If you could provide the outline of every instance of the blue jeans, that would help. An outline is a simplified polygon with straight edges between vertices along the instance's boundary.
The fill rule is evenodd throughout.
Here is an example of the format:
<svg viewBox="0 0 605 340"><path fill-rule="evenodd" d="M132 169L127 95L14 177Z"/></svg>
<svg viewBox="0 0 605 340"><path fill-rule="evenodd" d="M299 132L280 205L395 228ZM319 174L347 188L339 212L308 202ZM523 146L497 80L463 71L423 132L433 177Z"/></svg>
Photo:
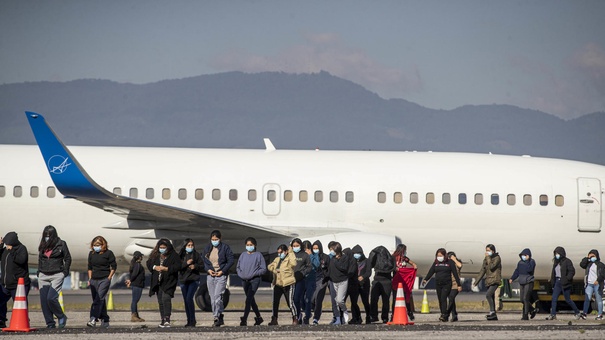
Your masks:
<svg viewBox="0 0 605 340"><path fill-rule="evenodd" d="M587 284L586 288L585 289L585 299L583 308L583 312L587 315L588 311L593 293L594 293L596 302L597 303L598 315L602 315L603 313L603 303L600 289L599 288L599 284Z"/></svg>
<svg viewBox="0 0 605 340"><path fill-rule="evenodd" d="M143 289L142 287L138 287L132 286L132 294L131 309L131 313L138 313L138 303L142 295Z"/></svg>
<svg viewBox="0 0 605 340"><path fill-rule="evenodd" d="M184 283L180 283L180 287L182 292L182 294L184 301L187 320L188 325L196 325L195 308L194 297L197 290L199 286L199 281L188 281Z"/></svg>
<svg viewBox="0 0 605 340"><path fill-rule="evenodd" d="M311 276L311 277L308 276L305 280L305 284L304 305L305 317L306 319L310 319L312 315L313 299L316 287L316 282L315 278Z"/></svg>
<svg viewBox="0 0 605 340"><path fill-rule="evenodd" d="M243 280L243 288L246 297L245 304L243 319L247 320L251 308L257 317L261 317L257 304L255 300L255 294L261 282L261 277L257 276L249 280Z"/></svg>
<svg viewBox="0 0 605 340"><path fill-rule="evenodd" d="M563 293L565 300L569 306L573 309L574 313L577 314L580 312L575 303L570 299L571 291L571 287L566 288L564 289L561 284L560 278L557 278L553 287L552 301L551 306L551 315L556 315L558 298L562 292Z"/></svg>

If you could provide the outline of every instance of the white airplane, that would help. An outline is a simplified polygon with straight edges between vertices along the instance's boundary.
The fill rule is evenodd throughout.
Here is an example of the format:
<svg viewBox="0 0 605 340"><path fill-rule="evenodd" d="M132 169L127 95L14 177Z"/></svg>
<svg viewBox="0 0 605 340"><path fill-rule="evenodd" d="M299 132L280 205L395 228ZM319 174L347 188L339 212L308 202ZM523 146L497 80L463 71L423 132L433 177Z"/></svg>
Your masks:
<svg viewBox="0 0 605 340"><path fill-rule="evenodd" d="M195 239L199 248L207 243L211 230L221 229L224 240L237 253L244 251L244 239L249 236L257 237L260 252L274 253L277 245L288 242L294 237L326 243L335 239L348 248L360 243L367 255L375 246L383 245L392 251L398 243L406 243L410 258L419 265L418 275L424 275L440 246L456 252L465 264L463 272L467 277L478 272L488 243L494 244L502 259L505 277L512 274L523 248L530 248L537 263L537 278L549 278L554 248L560 245L566 248L568 257L576 264L593 248L604 251L605 236L602 232L605 166L566 160L502 155L428 152L313 151L276 150L268 139L264 150L113 147L65 147L39 113L25 112L43 156L41 161L36 146L0 145L0 224L4 232L15 230L30 252L32 266L36 266L38 245L43 227L52 223L70 247L76 268L85 268L90 242L95 235L103 235L116 255L124 261L137 250L148 254L159 238L166 237L177 243L187 237Z"/></svg>

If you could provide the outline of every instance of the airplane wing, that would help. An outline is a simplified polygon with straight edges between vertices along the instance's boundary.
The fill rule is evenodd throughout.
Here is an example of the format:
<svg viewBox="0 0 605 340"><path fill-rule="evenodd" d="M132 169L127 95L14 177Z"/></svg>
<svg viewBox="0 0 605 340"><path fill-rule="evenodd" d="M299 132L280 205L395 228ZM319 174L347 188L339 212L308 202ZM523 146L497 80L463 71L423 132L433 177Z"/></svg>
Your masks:
<svg viewBox="0 0 605 340"><path fill-rule="evenodd" d="M225 233L231 232L240 234L245 230L244 235L261 238L278 237L292 237L296 235L273 230L273 229L198 212L115 194L103 188L94 181L74 157L67 147L63 144L46 122L42 115L32 112L25 112L51 177L58 190L67 198L72 198L92 206L125 218L126 224L117 224L114 228L143 229L158 229L175 232L192 233L207 236L213 229L218 229Z"/></svg>

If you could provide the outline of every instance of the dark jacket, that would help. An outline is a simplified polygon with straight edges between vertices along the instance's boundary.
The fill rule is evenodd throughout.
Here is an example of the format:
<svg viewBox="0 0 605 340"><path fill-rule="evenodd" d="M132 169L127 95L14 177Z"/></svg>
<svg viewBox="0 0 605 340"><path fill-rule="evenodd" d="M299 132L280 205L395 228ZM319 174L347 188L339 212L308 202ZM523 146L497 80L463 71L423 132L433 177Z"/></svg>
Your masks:
<svg viewBox="0 0 605 340"><path fill-rule="evenodd" d="M343 250L343 254L344 254L348 257L349 261L348 276L348 290L351 291L358 288L359 285L357 277L357 262L353 255L353 253L352 249L348 248L347 248Z"/></svg>
<svg viewBox="0 0 605 340"><path fill-rule="evenodd" d="M520 259L522 255L530 256L530 261L525 261L521 260L519 261L515 270L511 278L510 279L514 281L515 279L519 278L519 284L525 285L534 282L534 273L536 264L532 257L532 253L531 253L530 249L526 248L519 255Z"/></svg>
<svg viewBox="0 0 605 340"><path fill-rule="evenodd" d="M395 268L395 262L390 252L383 246L378 246L372 250L368 256L368 262L371 269L372 267L377 274L384 274L380 276L387 276L391 277L392 273Z"/></svg>
<svg viewBox="0 0 605 340"><path fill-rule="evenodd" d="M575 269L571 260L566 257L565 251L563 247L556 247L554 253L559 253L562 257L558 260L555 259L553 265L551 275L551 282L554 286L556 273L555 268L560 264L561 274L561 284L563 288L567 288L571 287L573 282L573 278L575 274Z"/></svg>
<svg viewBox="0 0 605 340"><path fill-rule="evenodd" d="M442 263L436 260L433 262L424 280L428 281L434 274L436 279L436 283L441 286L446 286L452 284L452 275L453 275L457 285L460 286L460 280L456 266L454 262L449 259L445 259Z"/></svg>
<svg viewBox="0 0 605 340"><path fill-rule="evenodd" d="M312 270L312 266L309 254L302 250L297 253L293 251L291 252L295 255L296 261L296 265L294 269L294 275L297 282L305 278Z"/></svg>
<svg viewBox="0 0 605 340"><path fill-rule="evenodd" d="M228 271L234 262L234 256L232 251L229 246L221 241L217 247L218 251L219 260L218 261L220 266L219 271L222 271L226 276L228 273ZM211 252L213 248L212 244L210 242L204 249L203 255L204 267L204 271L207 272L210 270L215 270L209 258Z"/></svg>
<svg viewBox="0 0 605 340"><path fill-rule="evenodd" d="M69 250L65 241L59 239L57 243L53 248L49 256L46 255L44 250L39 252L38 263L38 272L47 275L51 275L56 274L62 272L66 278L69 274L72 260Z"/></svg>
<svg viewBox="0 0 605 340"><path fill-rule="evenodd" d="M328 269L328 276L329 280L335 283L343 282L349 279L349 271L351 262L348 256L343 253L339 259L335 257L331 258Z"/></svg>
<svg viewBox="0 0 605 340"><path fill-rule="evenodd" d="M190 254L185 251L184 250L181 256L181 267L179 271L178 278L178 282L183 283L190 282L199 280L201 272L204 272L204 262L201 255L194 249ZM192 270L187 263L191 258L193 261L191 264L195 265Z"/></svg>
<svg viewBox="0 0 605 340"><path fill-rule="evenodd" d="M330 256L329 255L324 253L322 243L318 240L317 240L312 244L318 246L319 252L318 254L312 254L318 256L318 260L319 264L316 268L316 280L323 280L323 278L327 276L327 273L330 260Z"/></svg>
<svg viewBox="0 0 605 340"><path fill-rule="evenodd" d="M604 288L605 274L605 263L601 262L598 250L594 249L589 252L595 255L598 261L594 262L589 261L588 257L583 258L580 264L581 268L585 269L585 284L588 284L587 280L592 264L597 266L596 274L597 272L597 280L599 283L599 292L602 292Z"/></svg>
<svg viewBox="0 0 605 340"><path fill-rule="evenodd" d="M149 296L153 296L160 289L165 293L174 298L174 293L177 285L178 273L181 267L181 261L177 253L173 249L161 263L161 255L159 254L154 258L150 257L147 261L147 268L152 274L149 292ZM165 272L159 272L153 269L154 266L157 266L161 264L169 269Z"/></svg>
<svg viewBox="0 0 605 340"><path fill-rule="evenodd" d="M1 264L0 280L1 284L7 289L12 290L17 288L19 278L24 278L24 284L29 286L31 282L29 277L28 264L28 255L27 248L19 242L17 233L13 232L8 232L3 241L4 244L13 246L10 250L0 246L0 266Z"/></svg>
<svg viewBox="0 0 605 340"><path fill-rule="evenodd" d="M145 271L143 266L140 262L136 262L132 267L133 268L129 268L129 273L131 284L131 286L140 287L140 288L144 288L145 282Z"/></svg>
<svg viewBox="0 0 605 340"><path fill-rule="evenodd" d="M88 262L88 270L92 271L91 279L100 280L108 277L111 271L117 269L117 264L115 256L111 250L107 250L102 253L98 253L94 251L89 251Z"/></svg>
<svg viewBox="0 0 605 340"><path fill-rule="evenodd" d="M477 282L481 280L485 275L485 282L486 286L496 285L500 285L502 280L501 273L502 268L501 265L501 259L497 252L490 256L486 256L483 261L481 270L478 275L476 279Z"/></svg>
<svg viewBox="0 0 605 340"><path fill-rule="evenodd" d="M363 285L369 284L369 279L371 275L372 270L368 265L368 261L364 254L361 246L357 245L352 248L353 254L361 254L360 258L356 260L357 266L357 273L355 278L360 286L365 286ZM364 279L360 282L358 278L361 276Z"/></svg>

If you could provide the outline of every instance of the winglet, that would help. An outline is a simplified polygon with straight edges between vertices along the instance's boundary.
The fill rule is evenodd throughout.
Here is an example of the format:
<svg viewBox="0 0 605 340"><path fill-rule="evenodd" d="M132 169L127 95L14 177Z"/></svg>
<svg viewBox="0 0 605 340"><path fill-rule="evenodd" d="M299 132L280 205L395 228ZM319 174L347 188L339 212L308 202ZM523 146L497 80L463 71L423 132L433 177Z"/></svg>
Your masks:
<svg viewBox="0 0 605 340"><path fill-rule="evenodd" d="M42 115L32 112L25 111L27 118L41 152L50 175L57 188L64 196L70 197L106 198L112 194L104 189L92 180L83 168L52 130Z"/></svg>

